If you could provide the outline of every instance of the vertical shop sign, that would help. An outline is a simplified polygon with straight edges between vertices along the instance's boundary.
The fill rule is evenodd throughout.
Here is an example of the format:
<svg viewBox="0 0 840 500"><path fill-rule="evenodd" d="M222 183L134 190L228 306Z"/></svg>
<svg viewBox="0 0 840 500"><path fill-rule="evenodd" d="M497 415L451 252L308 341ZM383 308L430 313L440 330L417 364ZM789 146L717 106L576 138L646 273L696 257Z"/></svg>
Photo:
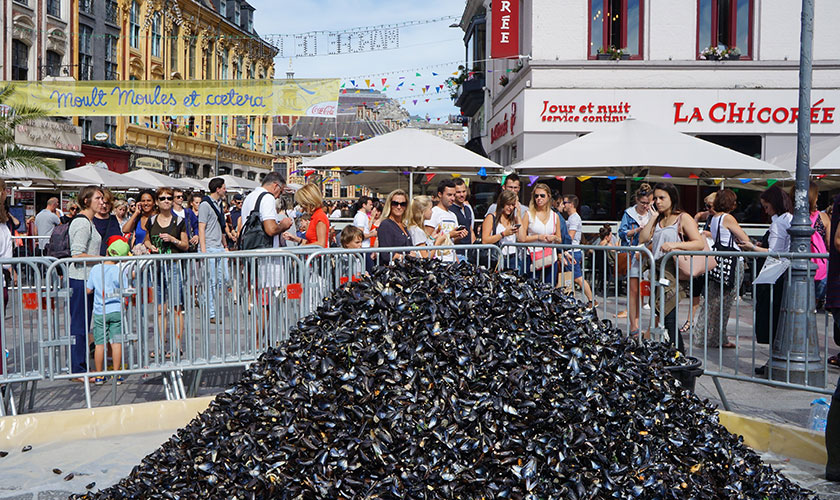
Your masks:
<svg viewBox="0 0 840 500"><path fill-rule="evenodd" d="M492 32L491 57L495 59L517 57L519 53L519 0L494 0L492 6Z"/></svg>

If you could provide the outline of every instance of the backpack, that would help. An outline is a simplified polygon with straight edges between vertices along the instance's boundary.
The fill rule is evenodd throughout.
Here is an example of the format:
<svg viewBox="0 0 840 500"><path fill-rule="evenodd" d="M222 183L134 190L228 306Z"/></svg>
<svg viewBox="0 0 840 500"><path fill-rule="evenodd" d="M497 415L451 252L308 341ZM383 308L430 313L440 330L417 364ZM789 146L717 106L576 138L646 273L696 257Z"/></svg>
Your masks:
<svg viewBox="0 0 840 500"><path fill-rule="evenodd" d="M811 236L811 253L828 253L825 242L822 235L815 230ZM828 271L827 259L813 258L812 261L817 267L813 278L817 281L821 281L827 277L827 269ZM818 221L820 221L820 212L816 211L810 216L812 229L816 227Z"/></svg>
<svg viewBox="0 0 840 500"><path fill-rule="evenodd" d="M270 194L267 192L259 194L254 207L243 224L241 233L238 242L239 250L249 250L273 247L273 237L269 236L265 231L260 216L260 206L263 196Z"/></svg>
<svg viewBox="0 0 840 500"><path fill-rule="evenodd" d="M46 252L48 256L54 257L59 259L71 257L69 230L70 226L75 219L81 217L87 219L83 214L78 214L66 223L56 226L51 234ZM91 227L91 234L94 229L92 221L88 220Z"/></svg>

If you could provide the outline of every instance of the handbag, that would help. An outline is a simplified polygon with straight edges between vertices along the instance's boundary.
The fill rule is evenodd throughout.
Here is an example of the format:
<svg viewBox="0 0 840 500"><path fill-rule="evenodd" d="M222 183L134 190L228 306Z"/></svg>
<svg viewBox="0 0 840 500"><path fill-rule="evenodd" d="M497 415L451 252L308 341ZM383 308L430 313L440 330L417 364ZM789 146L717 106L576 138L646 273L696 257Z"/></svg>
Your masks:
<svg viewBox="0 0 840 500"><path fill-rule="evenodd" d="M722 283L725 287L729 287L734 284L735 276L735 268L738 257L732 256L718 256L714 259L717 265L709 271L709 278L718 283ZM720 240L721 227L722 221L725 215L722 215L718 221L718 228L713 248L717 251L738 251L732 247L723 245ZM730 234L730 246L731 244L731 232Z"/></svg>
<svg viewBox="0 0 840 500"><path fill-rule="evenodd" d="M543 247L532 250L530 255L535 269L540 270L553 265L557 260L556 254L553 248L547 248Z"/></svg>
<svg viewBox="0 0 840 500"><path fill-rule="evenodd" d="M615 267L614 273L616 277L622 277L626 275L628 271L630 261L634 258L631 253L624 252L620 252L616 254Z"/></svg>
<svg viewBox="0 0 840 500"><path fill-rule="evenodd" d="M715 268L717 264L716 260L703 255L681 255L677 257L678 271L678 278L682 280L688 280L700 276L706 272ZM711 250L708 240L706 240L703 251L710 252ZM682 239L681 221L680 217L680 221L679 234Z"/></svg>
<svg viewBox="0 0 840 500"><path fill-rule="evenodd" d="M489 260L489 270L497 270L499 266L499 259L497 254L495 251L491 251L488 258ZM496 226L497 226L495 212L488 215L492 218L492 235L497 235ZM501 248L501 239L493 245ZM480 238L476 240L476 244L482 244L481 239ZM482 261L477 261L480 265Z"/></svg>

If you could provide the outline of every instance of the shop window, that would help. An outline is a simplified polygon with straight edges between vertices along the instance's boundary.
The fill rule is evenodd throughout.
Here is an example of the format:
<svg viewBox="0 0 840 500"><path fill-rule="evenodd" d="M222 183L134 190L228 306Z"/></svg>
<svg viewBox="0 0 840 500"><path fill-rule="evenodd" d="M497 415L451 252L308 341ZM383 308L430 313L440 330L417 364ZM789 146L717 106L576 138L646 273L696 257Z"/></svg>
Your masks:
<svg viewBox="0 0 840 500"><path fill-rule="evenodd" d="M14 39L12 43L12 80L28 80L28 58L29 46L19 40Z"/></svg>
<svg viewBox="0 0 840 500"><path fill-rule="evenodd" d="M704 50L713 47L717 47L718 51L737 49L740 59L751 59L753 34L753 16L754 0L698 0L698 24L697 49L698 59Z"/></svg>
<svg viewBox="0 0 840 500"><path fill-rule="evenodd" d="M129 22L129 38L130 46L135 49L139 48L140 30L139 18L140 16L138 3L136 1L132 1L130 9Z"/></svg>
<svg viewBox="0 0 840 500"><path fill-rule="evenodd" d="M605 51L611 48L621 49L633 59L642 59L643 46L644 4L643 0L589 0L589 35L590 43L588 56L591 60L597 58L599 51Z"/></svg>
<svg viewBox="0 0 840 500"><path fill-rule="evenodd" d="M155 13L152 19L151 28L151 51L153 57L161 57L161 19L159 13Z"/></svg>

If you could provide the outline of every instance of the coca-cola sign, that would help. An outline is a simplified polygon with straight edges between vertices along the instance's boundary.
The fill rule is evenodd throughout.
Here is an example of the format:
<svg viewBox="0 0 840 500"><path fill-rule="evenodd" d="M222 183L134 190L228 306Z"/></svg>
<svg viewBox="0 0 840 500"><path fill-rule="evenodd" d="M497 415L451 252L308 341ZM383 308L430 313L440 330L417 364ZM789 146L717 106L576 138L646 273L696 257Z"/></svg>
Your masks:
<svg viewBox="0 0 840 500"><path fill-rule="evenodd" d="M324 102L313 105L307 109L306 115L308 116L331 117L335 117L337 114L337 102L333 101L328 102Z"/></svg>

